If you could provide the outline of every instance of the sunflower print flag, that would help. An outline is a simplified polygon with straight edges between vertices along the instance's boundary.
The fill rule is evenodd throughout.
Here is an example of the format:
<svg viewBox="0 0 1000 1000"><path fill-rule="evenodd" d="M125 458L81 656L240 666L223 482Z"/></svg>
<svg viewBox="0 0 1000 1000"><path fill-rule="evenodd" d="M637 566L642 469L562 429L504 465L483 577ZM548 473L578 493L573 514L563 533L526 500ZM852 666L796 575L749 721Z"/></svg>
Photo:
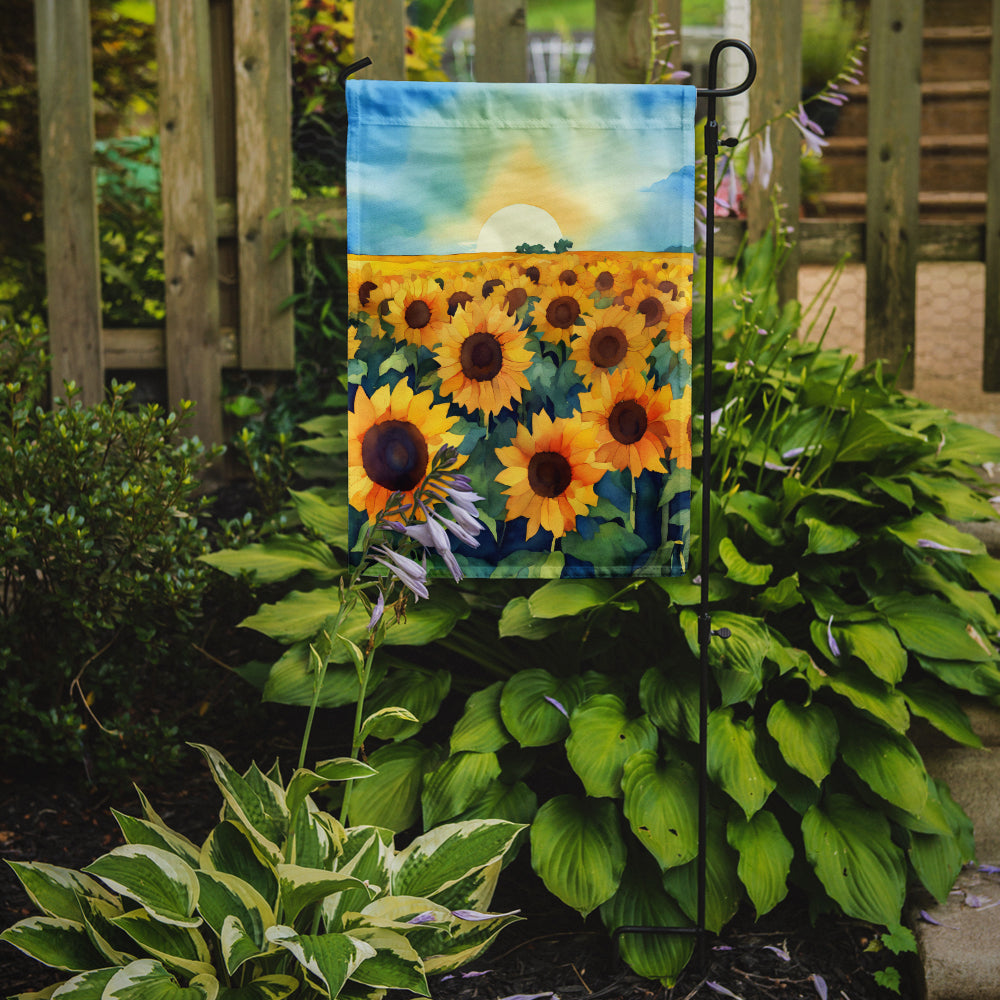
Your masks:
<svg viewBox="0 0 1000 1000"><path fill-rule="evenodd" d="M482 497L480 547L454 549L465 575L546 577L677 575L685 571L689 533L691 448L691 332L694 184L694 88L675 86L408 83L348 80L348 256L350 317L349 508L352 546L396 491L408 501L443 444L458 447L464 472Z"/></svg>

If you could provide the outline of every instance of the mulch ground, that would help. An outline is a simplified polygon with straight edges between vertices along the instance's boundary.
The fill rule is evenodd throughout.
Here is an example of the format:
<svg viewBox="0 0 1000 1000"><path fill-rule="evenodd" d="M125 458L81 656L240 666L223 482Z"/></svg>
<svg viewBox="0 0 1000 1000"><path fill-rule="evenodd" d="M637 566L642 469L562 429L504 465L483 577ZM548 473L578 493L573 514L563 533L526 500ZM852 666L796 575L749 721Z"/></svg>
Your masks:
<svg viewBox="0 0 1000 1000"><path fill-rule="evenodd" d="M635 975L619 961L595 914L585 922L545 892L523 854L502 876L493 908L502 911L519 908L526 919L502 932L490 950L468 968L448 978L431 977L434 1000L492 1000L554 996L569 1000L687 1000L733 996L748 1000L768 1000L827 997L836 1000L886 1000L893 995L877 985L873 974L891 964L902 971L901 996L919 995L910 969L883 951L866 950L873 941L873 928L851 920L823 918L812 927L802 900L790 900L756 924L751 914L741 913L720 937L705 940L705 968L689 967L672 990ZM73 868L80 868L123 841L110 807L138 816L139 810L134 793L100 794L68 776L7 775L0 779L0 859L36 860ZM221 800L199 756L192 753L192 766L148 793L152 803L167 823L198 841L213 825ZM5 944L0 944L0 996L38 989L64 978ZM32 914L32 908L9 867L0 864L0 928ZM219 746L238 764L240 746Z"/></svg>

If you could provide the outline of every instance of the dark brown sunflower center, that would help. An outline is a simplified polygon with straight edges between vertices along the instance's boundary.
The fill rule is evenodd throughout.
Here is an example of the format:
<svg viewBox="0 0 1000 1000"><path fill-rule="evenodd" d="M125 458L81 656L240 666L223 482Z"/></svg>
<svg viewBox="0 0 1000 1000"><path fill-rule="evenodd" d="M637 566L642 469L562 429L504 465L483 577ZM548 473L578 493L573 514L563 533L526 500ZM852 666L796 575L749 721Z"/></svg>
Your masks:
<svg viewBox="0 0 1000 1000"><path fill-rule="evenodd" d="M608 419L608 428L615 440L623 444L631 444L640 440L646 432L648 421L646 413L642 406L634 400L622 400L613 406Z"/></svg>
<svg viewBox="0 0 1000 1000"><path fill-rule="evenodd" d="M595 279L595 288L602 292L610 291L614 285L614 277L609 271L605 270L599 273Z"/></svg>
<svg viewBox="0 0 1000 1000"><path fill-rule="evenodd" d="M359 287L358 291L360 304L363 306L367 305L372 292L378 287L376 283L369 281L364 281Z"/></svg>
<svg viewBox="0 0 1000 1000"><path fill-rule="evenodd" d="M506 295L504 300L508 313L514 313L526 303L528 297L527 292L524 288L516 287L509 290Z"/></svg>
<svg viewBox="0 0 1000 1000"><path fill-rule="evenodd" d="M502 286L503 282L499 279L490 279L483 283L481 291L484 298L489 297L496 288Z"/></svg>
<svg viewBox="0 0 1000 1000"><path fill-rule="evenodd" d="M532 265L524 269L524 273L533 283L537 284L540 279L540 269L536 266Z"/></svg>
<svg viewBox="0 0 1000 1000"><path fill-rule="evenodd" d="M571 296L560 296L553 299L546 308L546 319L550 326L562 329L567 329L573 326L581 311L579 303Z"/></svg>
<svg viewBox="0 0 1000 1000"><path fill-rule="evenodd" d="M448 313L453 316L459 308L463 307L473 300L473 296L467 292L463 291L455 291L448 298Z"/></svg>
<svg viewBox="0 0 1000 1000"><path fill-rule="evenodd" d="M664 316L664 309L662 303L656 298L651 296L642 300L638 305L637 310L644 318L644 326L647 328L660 324Z"/></svg>
<svg viewBox="0 0 1000 1000"><path fill-rule="evenodd" d="M546 498L554 498L561 495L568 487L572 480L572 470L566 458L558 452L538 452L530 459L528 470L528 479L530 487L536 495Z"/></svg>
<svg viewBox="0 0 1000 1000"><path fill-rule="evenodd" d="M365 434L362 441L362 464L370 480L391 491L408 491L414 489L421 481L426 471L428 462L428 449L426 441L418 428L409 421L389 420L372 426Z"/></svg>
<svg viewBox="0 0 1000 1000"><path fill-rule="evenodd" d="M404 317L408 327L412 329L420 329L426 326L430 322L431 316L431 312L430 308L425 301L418 299L405 308Z"/></svg>
<svg viewBox="0 0 1000 1000"><path fill-rule="evenodd" d="M657 285L658 289L662 292L670 296L672 301L676 301L679 290L677 284L668 280L664 280Z"/></svg>
<svg viewBox="0 0 1000 1000"><path fill-rule="evenodd" d="M477 331L463 341L460 354L462 370L466 377L480 382L492 380L501 371L503 363L503 353L500 345L490 333L483 331Z"/></svg>
<svg viewBox="0 0 1000 1000"><path fill-rule="evenodd" d="M565 269L559 274L558 279L561 282L567 285L572 286L576 284L578 279L576 272L571 269Z"/></svg>
<svg viewBox="0 0 1000 1000"><path fill-rule="evenodd" d="M623 331L617 327L605 327L596 330L590 341L589 350L589 355L592 362L596 367L609 368L616 366L625 358L628 348L628 341Z"/></svg>

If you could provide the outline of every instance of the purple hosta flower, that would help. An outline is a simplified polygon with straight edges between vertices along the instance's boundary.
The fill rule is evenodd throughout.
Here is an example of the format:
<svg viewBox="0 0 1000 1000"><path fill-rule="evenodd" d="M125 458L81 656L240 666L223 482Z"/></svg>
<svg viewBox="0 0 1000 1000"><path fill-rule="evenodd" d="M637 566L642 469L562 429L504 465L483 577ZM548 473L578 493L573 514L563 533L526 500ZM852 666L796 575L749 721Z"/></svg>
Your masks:
<svg viewBox="0 0 1000 1000"><path fill-rule="evenodd" d="M545 695L543 699L552 705L563 715L568 718L569 714L566 709L558 700L551 696Z"/></svg>
<svg viewBox="0 0 1000 1000"><path fill-rule="evenodd" d="M463 574L451 549L448 535L441 518L433 518L425 506L421 503L422 507L427 515L424 521L403 526L393 523L393 527L419 543L426 550L436 551L442 558L446 566L456 582L462 579Z"/></svg>
<svg viewBox="0 0 1000 1000"><path fill-rule="evenodd" d="M839 646L834 637L832 630L833 615L831 614L828 621L827 635L828 643L831 653L835 658L839 658L841 655L841 651Z"/></svg>
<svg viewBox="0 0 1000 1000"><path fill-rule="evenodd" d="M972 555L972 550L950 546L928 539L921 538L916 541L918 547L962 554Z"/></svg>
<svg viewBox="0 0 1000 1000"><path fill-rule="evenodd" d="M790 954L785 948L772 945L765 945L763 950L768 950L772 952L785 962L790 962Z"/></svg>
<svg viewBox="0 0 1000 1000"><path fill-rule="evenodd" d="M749 184L759 183L760 187L766 190L770 185L774 164L774 156L771 141L771 126L767 125L762 136L757 137L757 142L751 145L747 169L747 180Z"/></svg>
<svg viewBox="0 0 1000 1000"><path fill-rule="evenodd" d="M977 870L983 873L990 874L1000 874L1000 866L985 864L983 865L979 865Z"/></svg>
<svg viewBox="0 0 1000 1000"><path fill-rule="evenodd" d="M443 982L458 978L464 979L477 978L490 974L494 970L484 970L482 971L470 971L453 974L448 974L441 977L439 982Z"/></svg>
<svg viewBox="0 0 1000 1000"><path fill-rule="evenodd" d="M433 922L437 919L436 914L432 911L424 911L407 921L408 924L414 925L418 925Z"/></svg>
<svg viewBox="0 0 1000 1000"><path fill-rule="evenodd" d="M456 910L451 910L452 915L462 920L473 922L485 921L500 917L514 916L520 913L519 909L502 913L489 913L465 909L458 909Z"/></svg>
<svg viewBox="0 0 1000 1000"><path fill-rule="evenodd" d="M734 998L734 1000L742 1000L742 998L724 986L714 981L706 981L705 985L713 991L727 997Z"/></svg>
<svg viewBox="0 0 1000 1000"><path fill-rule="evenodd" d="M383 553L386 558L373 557L375 561L386 567L418 598L427 598L429 594L426 584L426 570L421 564L410 558L393 551L386 546L374 546L373 550Z"/></svg>
<svg viewBox="0 0 1000 1000"><path fill-rule="evenodd" d="M808 151L818 156L822 156L822 149L829 143L821 136L825 135L822 128L809 117L801 103L800 102L798 113L790 118L800 132Z"/></svg>
<svg viewBox="0 0 1000 1000"><path fill-rule="evenodd" d="M549 997L553 1000L558 1000L557 995L553 991L533 994L522 994L510 995L499 999L502 1000L548 1000Z"/></svg>
<svg viewBox="0 0 1000 1000"><path fill-rule="evenodd" d="M813 974L810 978L812 979L814 987L821 1000L827 1000L828 994L828 987L823 977L817 974Z"/></svg>
<svg viewBox="0 0 1000 1000"><path fill-rule="evenodd" d="M920 918L925 922L935 926L943 927L947 929L957 930L957 928L950 925L946 925L942 923L935 918L926 910L920 910L919 913Z"/></svg>
<svg viewBox="0 0 1000 1000"><path fill-rule="evenodd" d="M385 606L384 595L379 589L378 597L368 624L367 628L369 632L374 630L383 615Z"/></svg>
<svg viewBox="0 0 1000 1000"><path fill-rule="evenodd" d="M715 196L716 211L725 214L737 214L742 194L740 190L739 182L733 161L730 156L723 180Z"/></svg>

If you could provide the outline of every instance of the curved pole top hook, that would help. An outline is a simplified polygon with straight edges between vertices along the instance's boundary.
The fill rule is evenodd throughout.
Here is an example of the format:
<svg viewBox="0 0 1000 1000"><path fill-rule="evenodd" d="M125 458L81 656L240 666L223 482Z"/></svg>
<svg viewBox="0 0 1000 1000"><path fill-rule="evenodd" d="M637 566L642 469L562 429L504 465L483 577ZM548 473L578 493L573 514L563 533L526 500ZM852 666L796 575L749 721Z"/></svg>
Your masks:
<svg viewBox="0 0 1000 1000"><path fill-rule="evenodd" d="M750 45L740 39L723 39L715 44L709 57L709 88L699 88L697 92L699 96L716 97L725 97L738 95L748 90L754 81L757 70L756 57ZM741 84L730 88L717 88L718 62L721 52L727 48L736 48L743 52L748 64L747 76Z"/></svg>
<svg viewBox="0 0 1000 1000"><path fill-rule="evenodd" d="M366 56L361 59L342 68L339 72L337 78L338 85L344 90L346 83L348 77L372 64L372 59Z"/></svg>

